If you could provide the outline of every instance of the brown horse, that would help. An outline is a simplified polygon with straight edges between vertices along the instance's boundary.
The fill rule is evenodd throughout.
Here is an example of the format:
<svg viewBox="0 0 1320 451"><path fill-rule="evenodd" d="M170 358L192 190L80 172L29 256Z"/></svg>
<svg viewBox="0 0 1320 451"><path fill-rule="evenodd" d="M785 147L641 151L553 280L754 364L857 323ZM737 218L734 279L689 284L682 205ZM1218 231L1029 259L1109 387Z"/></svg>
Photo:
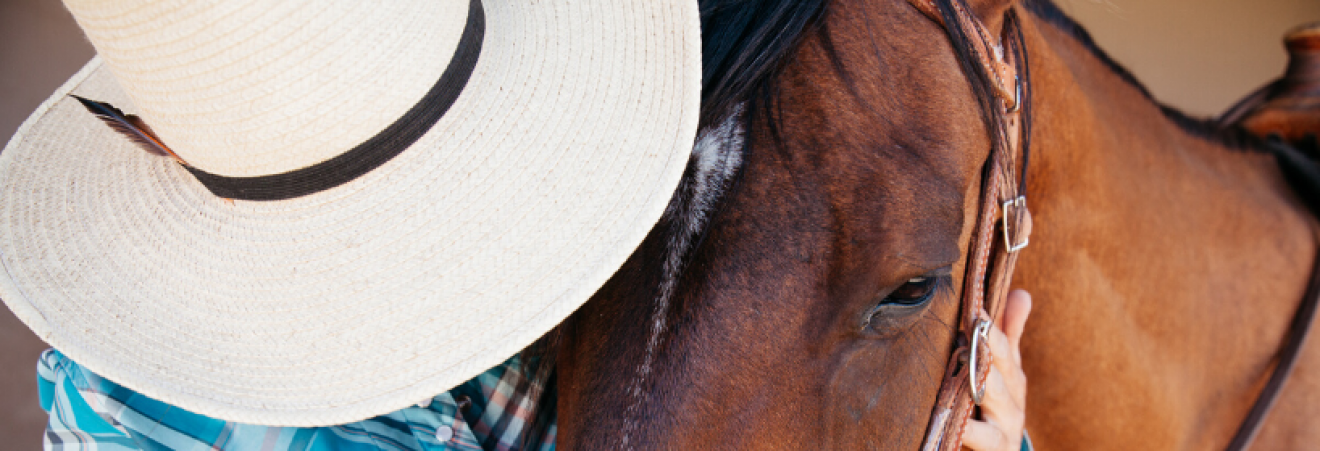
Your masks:
<svg viewBox="0 0 1320 451"><path fill-rule="evenodd" d="M946 30L904 0L763 1L702 1L705 64L702 132L687 174L665 218L613 279L556 333L560 445L566 449L915 449L921 443L953 341L963 271L990 140L985 88L965 74ZM1015 20L1029 58L1032 154L1027 188L1037 230L1018 267L1017 282L1034 293L1036 309L1022 345L1030 385L1027 427L1041 449L1204 449L1224 447L1259 392L1316 259L1316 222L1285 183L1274 159L1239 131L1192 120L1159 104L1047 0L971 0L972 10L994 34ZM1320 436L1320 346L1309 347L1257 442L1259 449L1313 448Z"/></svg>

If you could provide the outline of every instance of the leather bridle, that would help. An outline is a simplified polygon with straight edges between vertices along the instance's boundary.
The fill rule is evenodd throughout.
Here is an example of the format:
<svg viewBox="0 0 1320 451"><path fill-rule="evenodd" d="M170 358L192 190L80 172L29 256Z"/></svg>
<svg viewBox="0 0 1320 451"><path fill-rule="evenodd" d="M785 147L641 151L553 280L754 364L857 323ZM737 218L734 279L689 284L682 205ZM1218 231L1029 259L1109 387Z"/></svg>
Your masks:
<svg viewBox="0 0 1320 451"><path fill-rule="evenodd" d="M932 0L908 0L918 9L954 34L954 27L966 37L976 61L988 76L994 99L990 106L998 126L988 123L994 141L984 167L979 212L970 245L960 309L957 343L945 371L922 449L928 451L960 449L962 432L975 404L980 403L991 364L988 333L993 322L1001 316L1018 253L1028 242L1030 216L1023 190L1025 179L1013 176L1018 173L1025 175L1028 151L1024 115L1029 111L1024 53L1015 17L1005 21L1003 39L994 39L989 31L960 0L953 0L943 9Z"/></svg>
<svg viewBox="0 0 1320 451"><path fill-rule="evenodd" d="M951 451L960 449L962 432L976 405L980 404L991 362L988 338L989 327L1001 316L1019 251L1027 246L1031 224L1025 193L1030 131L1030 83L1025 50L1015 10L1008 9L999 39L995 39L989 30L969 9L963 0L907 0L916 8L945 28L953 42L959 42L959 35L970 44L971 58L960 58L973 83L976 63L985 74L994 99L989 106L996 124L990 124L992 144L984 169L979 210L970 245L960 306L957 342L947 365L922 447L922 451ZM1298 307L1270 378L1227 448L1236 451L1249 447L1292 370L1320 304L1320 262L1316 263L1306 296ZM1286 166L1289 162L1280 156L1280 164Z"/></svg>

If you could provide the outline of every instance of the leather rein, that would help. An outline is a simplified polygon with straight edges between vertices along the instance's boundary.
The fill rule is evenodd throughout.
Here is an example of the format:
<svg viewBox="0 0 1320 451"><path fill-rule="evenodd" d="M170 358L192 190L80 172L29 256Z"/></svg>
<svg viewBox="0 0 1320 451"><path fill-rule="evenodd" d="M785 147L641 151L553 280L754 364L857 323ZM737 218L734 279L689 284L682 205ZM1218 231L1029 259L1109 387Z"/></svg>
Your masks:
<svg viewBox="0 0 1320 451"><path fill-rule="evenodd" d="M1027 246L1031 223L1025 193L1030 131L1030 87L1025 48L1015 10L1010 9L1006 14L1001 35L997 40L982 22L973 15L963 0L908 0L919 10L946 29L952 42L959 42L959 33L970 46L971 58L987 76L993 96L990 107L998 127L991 125L992 146L984 168L978 217L970 245L960 306L957 342L947 365L922 447L922 451L954 451L961 448L963 431L976 406L980 405L991 363L988 336L989 329L1001 316L1019 251ZM1268 382L1227 448L1232 451L1242 450L1250 446L1294 365L1320 303L1320 266L1318 262L1304 298L1295 315ZM969 78L975 80L974 69L963 62Z"/></svg>

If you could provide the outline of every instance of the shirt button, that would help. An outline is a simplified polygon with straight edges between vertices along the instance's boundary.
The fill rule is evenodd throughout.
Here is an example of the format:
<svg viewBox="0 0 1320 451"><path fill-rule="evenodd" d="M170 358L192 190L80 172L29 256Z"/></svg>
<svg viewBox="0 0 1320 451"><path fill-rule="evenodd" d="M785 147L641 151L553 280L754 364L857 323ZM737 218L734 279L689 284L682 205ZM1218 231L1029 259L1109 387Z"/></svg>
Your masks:
<svg viewBox="0 0 1320 451"><path fill-rule="evenodd" d="M435 436L439 441L443 442L447 442L453 438L453 428L449 426L441 426L437 428Z"/></svg>

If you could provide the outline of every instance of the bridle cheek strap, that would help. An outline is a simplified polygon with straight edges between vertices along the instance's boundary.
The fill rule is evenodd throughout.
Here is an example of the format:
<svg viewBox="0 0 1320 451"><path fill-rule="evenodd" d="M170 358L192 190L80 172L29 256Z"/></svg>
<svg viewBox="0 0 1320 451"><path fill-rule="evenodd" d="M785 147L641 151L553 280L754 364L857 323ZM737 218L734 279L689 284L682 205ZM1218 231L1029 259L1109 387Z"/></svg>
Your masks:
<svg viewBox="0 0 1320 451"><path fill-rule="evenodd" d="M1004 22L1003 39L992 40L986 28L968 9L962 0L947 0L957 27L967 39L989 79L993 92L1003 102L992 106L1000 127L984 169L978 218L970 245L960 308L957 341L946 368L923 445L922 451L955 451L961 448L963 431L981 397L991 362L986 331L1001 315L1019 251L1027 245L1031 227L1024 193L1029 152L1030 126L1030 100L1026 56L1016 13L1010 10ZM1244 450L1250 447L1293 369L1320 308L1320 256L1316 265L1305 296L1296 311L1268 381L1227 447L1230 451ZM916 8L948 30L951 41L955 40L955 29L949 28L937 0L908 0ZM1023 175L1020 179L1014 176L1016 169Z"/></svg>
<svg viewBox="0 0 1320 451"><path fill-rule="evenodd" d="M967 36L972 37L970 42L974 47L980 62L992 79L992 87L999 98L1007 103L1009 111L1015 111L1021 107L1021 81L1018 77L1020 73L1015 66L1008 61L1009 56L1004 55L1004 47L999 42L1008 42L1008 39L999 40L993 39L990 30L970 12L962 1L955 0L951 2L959 26ZM944 18L934 0L909 0L910 3L929 18L947 29ZM1010 36L1009 30L1005 29L1003 35Z"/></svg>
<svg viewBox="0 0 1320 451"><path fill-rule="evenodd" d="M1031 221L1024 197L1016 196L1014 180L998 167L1007 163L1000 152L992 154L987 176L983 181L983 193L967 267L960 312L960 328L955 349L947 365L923 448L927 451L959 450L962 433L975 405L979 405L992 362L986 333L991 324L1001 317L1019 251L1027 244Z"/></svg>
<svg viewBox="0 0 1320 451"><path fill-rule="evenodd" d="M984 168L977 220L969 248L959 315L959 331L955 348L945 370L923 446L922 451L957 451L961 446L962 433L976 405L980 403L988 373L992 364L987 335L990 326L1001 316L1019 251L1027 245L1030 228L1030 214L1017 177L1019 155L1023 155L1023 108L1020 47L1016 32L1008 27L1017 27L1017 20L1005 21L1004 38L992 40L985 26L958 0L952 2L957 25L969 39L991 81L993 91L1002 102L992 106L1000 126ZM941 24L945 23L935 0L908 0L917 8ZM1025 157L1020 171L1026 173Z"/></svg>

